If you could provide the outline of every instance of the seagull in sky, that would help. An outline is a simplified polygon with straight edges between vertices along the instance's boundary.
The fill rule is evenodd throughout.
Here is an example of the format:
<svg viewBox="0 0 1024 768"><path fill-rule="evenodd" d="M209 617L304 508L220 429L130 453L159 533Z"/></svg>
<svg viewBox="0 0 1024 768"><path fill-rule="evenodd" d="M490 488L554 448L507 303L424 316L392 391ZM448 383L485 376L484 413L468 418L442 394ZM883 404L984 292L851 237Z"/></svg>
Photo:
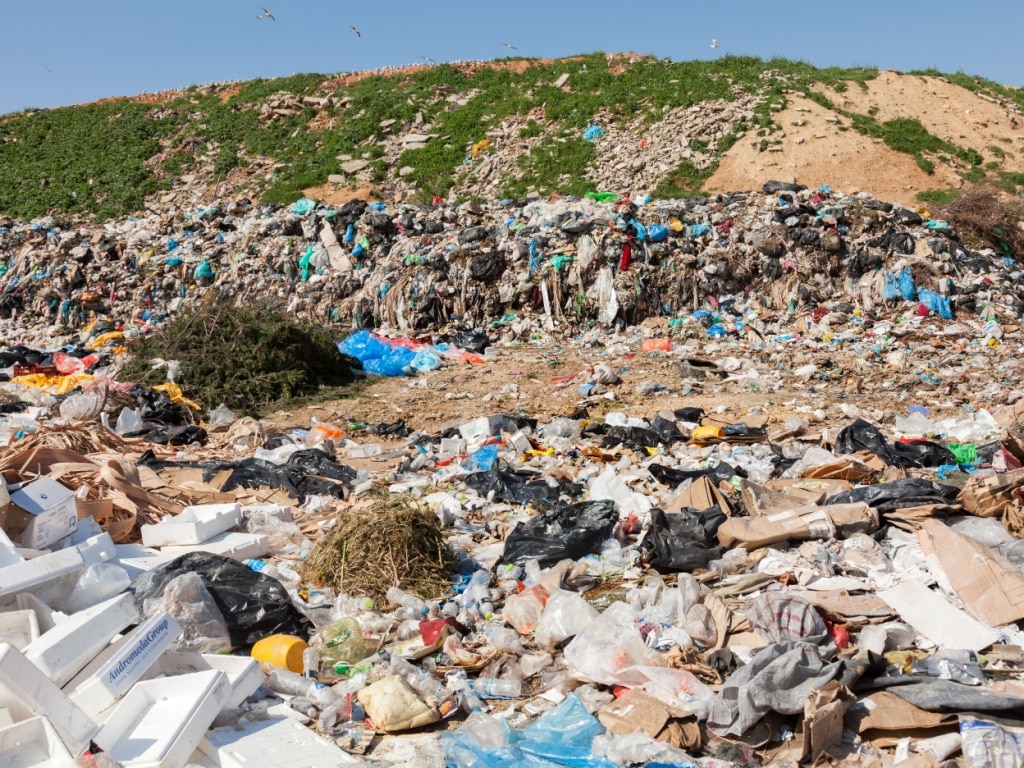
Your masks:
<svg viewBox="0 0 1024 768"><path fill-rule="evenodd" d="M265 18L269 18L271 20L277 22L275 17L267 8L260 6L263 13L256 16L255 17L256 20L261 20Z"/></svg>
<svg viewBox="0 0 1024 768"><path fill-rule="evenodd" d="M357 37L361 37L361 32L354 26L350 25L350 29Z"/></svg>
<svg viewBox="0 0 1024 768"><path fill-rule="evenodd" d="M502 45L507 49L513 50L517 50L516 46L512 44L507 42L503 42Z"/></svg>
<svg viewBox="0 0 1024 768"><path fill-rule="evenodd" d="M44 64L40 65L49 73L52 74L52 70L47 66Z"/></svg>
<svg viewBox="0 0 1024 768"><path fill-rule="evenodd" d="M432 58L424 56L420 56L421 59L426 63L431 65L436 64L436 63Z"/></svg>
<svg viewBox="0 0 1024 768"><path fill-rule="evenodd" d="M717 39L713 38L712 38L710 47L713 48L717 48L719 45Z"/></svg>

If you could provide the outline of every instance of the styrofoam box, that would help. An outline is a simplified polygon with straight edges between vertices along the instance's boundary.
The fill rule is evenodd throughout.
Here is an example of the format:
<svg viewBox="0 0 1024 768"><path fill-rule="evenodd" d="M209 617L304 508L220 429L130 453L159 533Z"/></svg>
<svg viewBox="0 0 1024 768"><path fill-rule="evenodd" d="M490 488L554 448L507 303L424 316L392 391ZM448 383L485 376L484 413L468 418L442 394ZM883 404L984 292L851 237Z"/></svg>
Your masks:
<svg viewBox="0 0 1024 768"><path fill-rule="evenodd" d="M0 729L0 764L6 768L68 768L74 757L60 739L52 723L45 717L34 717Z"/></svg>
<svg viewBox="0 0 1024 768"><path fill-rule="evenodd" d="M23 562L24 558L20 554L17 547L13 543L2 528L0 528L0 569Z"/></svg>
<svg viewBox="0 0 1024 768"><path fill-rule="evenodd" d="M115 650L100 667L96 669L70 693L70 698L94 719L112 705L129 690L158 659L163 652L181 633L181 627L168 613L160 612L145 621L124 637L117 641Z"/></svg>
<svg viewBox="0 0 1024 768"><path fill-rule="evenodd" d="M0 597L10 594L15 594L29 588L43 584L92 564L96 564L113 559L116 555L115 545L106 532L74 547L56 551L25 561L10 565L0 570Z"/></svg>
<svg viewBox="0 0 1024 768"><path fill-rule="evenodd" d="M116 544L116 563L126 570L132 579L144 572L149 571L174 558L176 555L168 553L139 544Z"/></svg>
<svg viewBox="0 0 1024 768"><path fill-rule="evenodd" d="M240 561L248 559L261 557L269 552L269 538L265 535L230 531L215 536L200 544L194 545L182 545L166 546L161 548L161 553L173 557L197 551L217 554Z"/></svg>
<svg viewBox="0 0 1024 768"><path fill-rule="evenodd" d="M138 609L132 595L123 593L72 615L57 624L54 628L43 634L25 648L25 656L37 666L59 686L66 684L83 668L123 629L137 620L139 616Z"/></svg>
<svg viewBox="0 0 1024 768"><path fill-rule="evenodd" d="M0 709L6 708L15 723L39 715L48 716L61 739L75 755L84 748L97 730L96 724L55 685L45 674L8 643L0 642Z"/></svg>
<svg viewBox="0 0 1024 768"><path fill-rule="evenodd" d="M31 610L18 610L0 613L0 641L8 642L19 651L23 651L28 644L39 637L39 629L38 620L35 612Z"/></svg>
<svg viewBox="0 0 1024 768"><path fill-rule="evenodd" d="M232 689L228 698L224 705L224 710L238 707L258 690L264 681L264 676L256 660L249 657L220 654L204 654L168 651L161 655L154 669L158 668L164 675L173 676L214 669L224 672Z"/></svg>
<svg viewBox="0 0 1024 768"><path fill-rule="evenodd" d="M187 507L179 514L167 517L154 525L143 525L141 531L143 544L152 547L160 547L172 545L191 545L200 544L240 523L242 518L240 505L236 503L199 505Z"/></svg>
<svg viewBox="0 0 1024 768"><path fill-rule="evenodd" d="M212 670L174 677L138 682L116 706L93 740L124 768L182 768L223 706L230 692L230 686L223 672Z"/></svg>
<svg viewBox="0 0 1024 768"><path fill-rule="evenodd" d="M361 760L344 752L336 745L294 720L283 718L248 723L240 731L228 726L210 730L200 743L200 750L222 768L312 768L327 768L360 763Z"/></svg>

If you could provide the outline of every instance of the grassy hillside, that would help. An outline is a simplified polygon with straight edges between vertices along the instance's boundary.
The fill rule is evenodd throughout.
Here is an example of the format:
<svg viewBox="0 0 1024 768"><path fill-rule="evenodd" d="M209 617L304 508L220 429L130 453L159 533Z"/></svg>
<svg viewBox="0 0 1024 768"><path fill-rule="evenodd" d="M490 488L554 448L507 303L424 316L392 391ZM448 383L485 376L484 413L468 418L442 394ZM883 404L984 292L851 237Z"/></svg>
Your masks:
<svg viewBox="0 0 1024 768"><path fill-rule="evenodd" d="M595 160L595 144L584 139L585 128L600 114L605 124L640 125L656 122L671 109L750 94L760 97L750 120L734 124L712 149L709 163L683 158L654 191L661 197L698 191L717 160L740 135L769 137L778 127L772 119L791 93L811 94L811 85L820 84L836 92L859 87L878 73L871 69L821 69L799 62L730 56L713 62L667 62L645 57L611 57L597 53L551 62L507 60L468 67L439 66L360 78L311 74L187 89L144 99L119 99L91 105L18 113L0 117L0 212L27 218L55 211L93 214L101 218L126 215L142 208L148 196L183 183L241 182L267 202L289 203L330 176L383 189L400 183L423 200L455 190L465 197L474 148L483 153L488 131L513 124L530 151L514 154L515 173L503 172L498 192L510 197L555 190L578 195L596 188L589 174ZM853 115L852 129L883 139L890 147L913 155L924 169L936 152L955 158L965 179L984 175L982 155L931 136L921 125L879 123L869 115ZM958 74L951 79L962 86L1024 107L1024 93ZM425 145L403 150L402 135L421 132L432 136ZM344 164L363 160L364 168L345 174ZM814 99L829 103L819 87ZM561 88L556 85L563 74L570 76Z"/></svg>

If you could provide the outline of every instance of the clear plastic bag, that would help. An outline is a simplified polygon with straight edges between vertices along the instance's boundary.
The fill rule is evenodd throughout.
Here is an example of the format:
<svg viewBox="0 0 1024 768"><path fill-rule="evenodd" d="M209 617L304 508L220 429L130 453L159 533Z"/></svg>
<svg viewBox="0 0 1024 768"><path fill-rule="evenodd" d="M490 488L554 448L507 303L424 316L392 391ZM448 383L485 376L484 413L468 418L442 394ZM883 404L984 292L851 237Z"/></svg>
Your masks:
<svg viewBox="0 0 1024 768"><path fill-rule="evenodd" d="M82 571L77 583L65 601L55 607L69 613L78 612L123 592L130 586L130 576L124 568L112 563L101 563L88 566Z"/></svg>
<svg viewBox="0 0 1024 768"><path fill-rule="evenodd" d="M145 600L142 606L147 617L164 610L175 619L183 629L180 637L171 644L173 650L207 653L229 652L233 647L225 620L200 576L195 573L186 573L169 580L160 598Z"/></svg>
<svg viewBox="0 0 1024 768"><path fill-rule="evenodd" d="M560 642L581 632L599 616L597 610L576 593L559 590L550 595L538 622L535 633L536 642L541 648L552 650Z"/></svg>

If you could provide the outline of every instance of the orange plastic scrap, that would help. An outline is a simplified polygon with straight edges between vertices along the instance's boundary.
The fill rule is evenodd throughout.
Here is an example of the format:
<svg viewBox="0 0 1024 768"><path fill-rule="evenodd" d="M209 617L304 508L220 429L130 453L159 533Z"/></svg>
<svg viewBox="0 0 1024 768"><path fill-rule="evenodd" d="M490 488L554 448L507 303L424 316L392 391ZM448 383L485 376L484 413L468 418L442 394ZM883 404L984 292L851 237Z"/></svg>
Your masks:
<svg viewBox="0 0 1024 768"><path fill-rule="evenodd" d="M470 151L471 158L475 159L482 153L490 149L491 143L489 139L484 139L474 144Z"/></svg>
<svg viewBox="0 0 1024 768"><path fill-rule="evenodd" d="M486 362L485 358L477 354L466 351L459 356L459 360L470 364L482 364Z"/></svg>
<svg viewBox="0 0 1024 768"><path fill-rule="evenodd" d="M671 339L667 338L662 338L648 339L643 342L641 348L641 352L662 351L668 352L671 351Z"/></svg>

